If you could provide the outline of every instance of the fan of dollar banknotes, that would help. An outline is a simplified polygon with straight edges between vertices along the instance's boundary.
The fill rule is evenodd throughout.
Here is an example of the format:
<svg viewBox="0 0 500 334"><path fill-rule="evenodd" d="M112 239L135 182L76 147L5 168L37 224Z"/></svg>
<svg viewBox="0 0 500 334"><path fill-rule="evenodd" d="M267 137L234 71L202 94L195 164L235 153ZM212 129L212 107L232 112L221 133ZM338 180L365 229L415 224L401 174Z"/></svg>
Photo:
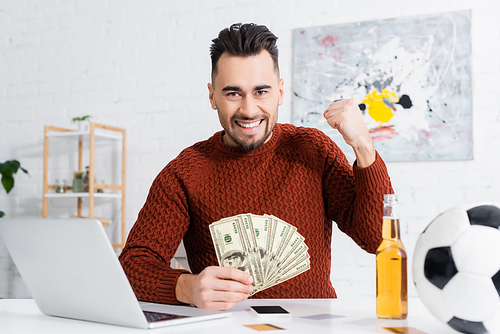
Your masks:
<svg viewBox="0 0 500 334"><path fill-rule="evenodd" d="M223 267L235 267L250 274L254 279L253 285L254 289L252 295L258 292L285 281L310 269L310 264L308 248L304 242L304 237L297 232L297 228L274 216L268 215L241 214L212 223L209 227L219 264Z"/></svg>

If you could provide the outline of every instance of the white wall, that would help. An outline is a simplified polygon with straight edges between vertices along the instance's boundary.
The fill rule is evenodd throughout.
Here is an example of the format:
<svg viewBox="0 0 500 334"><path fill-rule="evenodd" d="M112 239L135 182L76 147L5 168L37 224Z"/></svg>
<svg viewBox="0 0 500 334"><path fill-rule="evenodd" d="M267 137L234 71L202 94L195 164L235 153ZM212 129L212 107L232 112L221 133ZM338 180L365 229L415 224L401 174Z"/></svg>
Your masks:
<svg viewBox="0 0 500 334"><path fill-rule="evenodd" d="M253 0L145 1L123 0L3 0L0 4L0 161L18 159L30 173L30 178L23 174L16 175L16 186L8 196L0 188L0 209L10 217L41 216L43 161L43 125L71 127L71 117L92 114L95 122L126 128L128 132L127 181L127 224L130 229L145 200L150 184L158 172L185 147L208 137L220 128L216 114L209 106L206 85L210 77L209 44L220 30L235 22L254 22L267 25L279 38L281 72L286 84L286 101L280 110L280 122L291 122L292 46L293 28L472 9L472 28L474 103L474 161L388 163L389 172L401 203L403 240L411 256L418 235L437 213L455 205L481 201L500 201L500 107L498 82L500 57L500 22L497 18L500 2L489 0L421 0L417 1L389 0L376 1L360 0ZM334 237L332 279L340 297L352 295L375 295L374 256L366 254L336 230ZM4 247L0 242L0 298L29 296ZM70 178L71 171L61 170L51 178ZM53 212L59 216L64 211L60 204L51 202ZM410 277L410 294L415 293Z"/></svg>

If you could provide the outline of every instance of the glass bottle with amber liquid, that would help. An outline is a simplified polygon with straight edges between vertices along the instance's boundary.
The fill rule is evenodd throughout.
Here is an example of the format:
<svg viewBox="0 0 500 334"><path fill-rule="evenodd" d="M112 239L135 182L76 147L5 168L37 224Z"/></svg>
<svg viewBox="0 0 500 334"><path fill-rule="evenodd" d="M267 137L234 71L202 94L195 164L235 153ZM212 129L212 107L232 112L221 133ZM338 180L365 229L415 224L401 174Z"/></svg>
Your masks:
<svg viewBox="0 0 500 334"><path fill-rule="evenodd" d="M391 319L406 319L408 311L407 302L407 258L406 251L401 241L397 196L393 194L384 195L384 204L382 234L382 241L376 252L376 310L378 318Z"/></svg>

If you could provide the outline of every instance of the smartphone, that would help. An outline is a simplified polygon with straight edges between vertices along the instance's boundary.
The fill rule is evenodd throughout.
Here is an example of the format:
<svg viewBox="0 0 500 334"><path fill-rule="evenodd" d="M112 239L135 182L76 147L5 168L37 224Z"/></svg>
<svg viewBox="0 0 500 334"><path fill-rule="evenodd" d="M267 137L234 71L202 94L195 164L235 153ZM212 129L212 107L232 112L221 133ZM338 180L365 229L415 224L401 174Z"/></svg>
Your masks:
<svg viewBox="0 0 500 334"><path fill-rule="evenodd" d="M290 313L286 310L280 306L250 306L250 311L255 315L260 318L291 318L291 313Z"/></svg>

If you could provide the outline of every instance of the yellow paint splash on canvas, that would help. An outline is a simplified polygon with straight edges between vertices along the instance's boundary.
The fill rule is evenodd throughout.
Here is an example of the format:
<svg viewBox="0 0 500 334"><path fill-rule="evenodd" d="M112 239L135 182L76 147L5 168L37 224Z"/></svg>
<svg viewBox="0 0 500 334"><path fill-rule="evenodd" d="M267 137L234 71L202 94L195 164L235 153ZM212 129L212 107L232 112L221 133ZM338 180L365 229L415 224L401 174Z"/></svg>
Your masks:
<svg viewBox="0 0 500 334"><path fill-rule="evenodd" d="M389 121L393 116L392 109L385 104L384 100L393 103L397 103L398 99L395 93L385 89L378 93L375 89L363 99L362 102L368 105L368 112L371 117L376 121L380 123L384 123Z"/></svg>

